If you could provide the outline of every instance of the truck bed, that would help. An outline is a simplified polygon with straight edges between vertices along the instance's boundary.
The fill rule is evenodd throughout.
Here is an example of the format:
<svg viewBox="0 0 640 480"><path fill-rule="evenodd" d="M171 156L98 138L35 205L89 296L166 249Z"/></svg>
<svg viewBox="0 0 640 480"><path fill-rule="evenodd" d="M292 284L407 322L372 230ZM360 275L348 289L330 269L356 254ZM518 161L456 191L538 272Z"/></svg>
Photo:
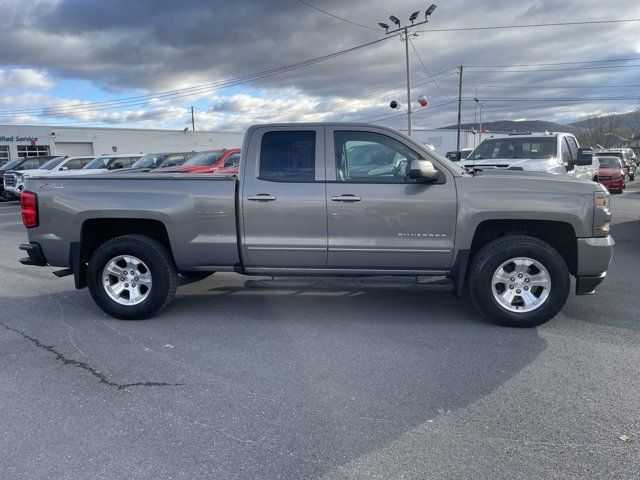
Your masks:
<svg viewBox="0 0 640 480"><path fill-rule="evenodd" d="M102 222L118 221L147 222L151 228L155 224L166 226L166 231L178 270L214 269L218 271L232 271L239 262L237 238L236 200L237 182L235 178L203 174L194 175L157 173L144 175L126 174L109 174L90 176L35 177L27 179L26 190L37 193L40 212L40 225L30 230L30 241L39 243L46 254L46 260L50 265L69 267L71 245L81 240L81 236L90 234L91 228Z"/></svg>

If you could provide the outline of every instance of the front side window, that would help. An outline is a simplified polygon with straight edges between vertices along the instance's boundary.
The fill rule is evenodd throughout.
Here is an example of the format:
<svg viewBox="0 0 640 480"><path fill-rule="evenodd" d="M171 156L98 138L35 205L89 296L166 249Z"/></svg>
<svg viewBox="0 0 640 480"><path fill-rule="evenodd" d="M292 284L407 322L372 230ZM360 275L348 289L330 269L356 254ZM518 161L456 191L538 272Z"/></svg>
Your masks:
<svg viewBox="0 0 640 480"><path fill-rule="evenodd" d="M335 131L334 136L334 144L335 148L337 180L343 182L399 183L413 182L406 177L411 161L421 158L418 154L402 143L388 136L377 133L357 131Z"/></svg>
<svg viewBox="0 0 640 480"><path fill-rule="evenodd" d="M154 168L158 167L166 155L162 154L147 154L142 157L137 161L133 165L134 168Z"/></svg>
<svg viewBox="0 0 640 480"><path fill-rule="evenodd" d="M561 142L561 158L563 162L569 162L571 159L571 155L567 142L563 139Z"/></svg>
<svg viewBox="0 0 640 480"><path fill-rule="evenodd" d="M197 153L190 158L183 164L186 166L211 166L217 163L225 152L218 151L216 152L201 152Z"/></svg>
<svg viewBox="0 0 640 480"><path fill-rule="evenodd" d="M163 166L167 167L171 166L175 166L182 165L185 161L185 156L182 154L178 154L176 155L169 155L166 159Z"/></svg>
<svg viewBox="0 0 640 480"><path fill-rule="evenodd" d="M44 170L52 170L62 163L64 161L65 157L57 157L50 160L43 164L40 168Z"/></svg>
<svg viewBox="0 0 640 480"><path fill-rule="evenodd" d="M306 182L315 180L315 153L316 131L272 131L264 134L261 141L260 164L260 171L259 175L262 180L292 182Z"/></svg>
<svg viewBox="0 0 640 480"><path fill-rule="evenodd" d="M63 165L66 169L73 170L82 168L83 164L81 159L72 159Z"/></svg>
<svg viewBox="0 0 640 480"><path fill-rule="evenodd" d="M225 161L223 167L226 168L230 168L237 167L239 166L240 158L240 153L230 154L229 156Z"/></svg>
<svg viewBox="0 0 640 480"><path fill-rule="evenodd" d="M114 157L97 157L87 164L84 168L87 169L106 169L109 163L112 159Z"/></svg>

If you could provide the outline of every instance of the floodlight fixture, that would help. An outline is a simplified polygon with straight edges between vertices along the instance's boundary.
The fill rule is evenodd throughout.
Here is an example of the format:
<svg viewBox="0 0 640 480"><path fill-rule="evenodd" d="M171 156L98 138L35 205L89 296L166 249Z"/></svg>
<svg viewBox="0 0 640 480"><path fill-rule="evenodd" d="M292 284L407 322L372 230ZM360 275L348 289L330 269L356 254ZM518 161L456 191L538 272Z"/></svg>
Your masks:
<svg viewBox="0 0 640 480"><path fill-rule="evenodd" d="M433 14L433 13L437 7L437 5L435 4L431 4L428 8L425 13L425 16L428 17Z"/></svg>
<svg viewBox="0 0 640 480"><path fill-rule="evenodd" d="M388 31L389 27L389 25L385 23L381 22L379 22L378 25L383 28L387 31Z"/></svg>
<svg viewBox="0 0 640 480"><path fill-rule="evenodd" d="M400 26L400 20L396 17L393 15L392 14L389 18L393 23L399 26Z"/></svg>
<svg viewBox="0 0 640 480"><path fill-rule="evenodd" d="M413 24L416 19L417 19L420 13L420 11L415 11L417 12L412 13L409 19Z"/></svg>

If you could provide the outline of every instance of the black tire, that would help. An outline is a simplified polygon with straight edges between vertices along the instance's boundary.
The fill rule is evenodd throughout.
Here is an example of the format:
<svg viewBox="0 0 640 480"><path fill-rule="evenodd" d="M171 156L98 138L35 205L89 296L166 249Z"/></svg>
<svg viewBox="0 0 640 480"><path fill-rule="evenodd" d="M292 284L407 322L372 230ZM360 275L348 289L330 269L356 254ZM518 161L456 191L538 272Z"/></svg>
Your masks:
<svg viewBox="0 0 640 480"><path fill-rule="evenodd" d="M155 315L170 302L174 295L178 284L178 274L172 257L166 247L154 239L141 235L125 235L107 241L96 250L89 261L87 276L88 287L95 302L104 312L116 318L127 320L139 320L149 318ZM147 265L153 279L153 284L146 299L139 304L130 306L122 305L110 298L103 285L102 272L109 261L119 255L131 255L137 257Z"/></svg>
<svg viewBox="0 0 640 480"><path fill-rule="evenodd" d="M538 239L524 235L509 235L492 241L481 249L472 260L469 278L471 298L476 307L486 318L499 325L511 327L534 327L542 324L553 318L563 307L568 297L570 289L570 276L566 263L560 254L550 245ZM548 298L535 310L526 313L510 311L498 303L493 294L492 280L494 272L505 262L515 257L527 257L541 263L548 270L551 281L551 287Z"/></svg>
<svg viewBox="0 0 640 480"><path fill-rule="evenodd" d="M184 278L186 280L190 282L194 282L202 280L214 274L216 272L209 272L195 271L193 272L180 272L180 276Z"/></svg>

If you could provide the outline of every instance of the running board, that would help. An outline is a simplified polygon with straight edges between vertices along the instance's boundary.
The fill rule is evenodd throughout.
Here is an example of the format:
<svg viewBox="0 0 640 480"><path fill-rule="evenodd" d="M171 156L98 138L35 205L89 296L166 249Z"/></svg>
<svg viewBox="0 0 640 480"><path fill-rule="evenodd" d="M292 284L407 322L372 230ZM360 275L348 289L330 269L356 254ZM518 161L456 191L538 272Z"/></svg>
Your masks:
<svg viewBox="0 0 640 480"><path fill-rule="evenodd" d="M350 289L386 289L440 291L450 291L454 289L455 285L453 281L443 277L331 277L311 278L305 277L299 278L291 277L279 278L275 277L271 279L253 280L247 280L244 284L245 288L294 289L323 290Z"/></svg>
<svg viewBox="0 0 640 480"><path fill-rule="evenodd" d="M60 278L72 275L73 274L73 270L71 268L67 268L65 269L59 270L52 272L53 274L59 278Z"/></svg>

